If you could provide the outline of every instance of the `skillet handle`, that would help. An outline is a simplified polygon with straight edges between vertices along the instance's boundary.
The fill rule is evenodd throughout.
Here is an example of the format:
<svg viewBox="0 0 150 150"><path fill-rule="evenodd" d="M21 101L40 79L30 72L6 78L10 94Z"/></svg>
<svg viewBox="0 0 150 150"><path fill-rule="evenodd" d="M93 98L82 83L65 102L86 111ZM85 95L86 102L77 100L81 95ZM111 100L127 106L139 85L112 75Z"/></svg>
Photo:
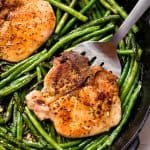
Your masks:
<svg viewBox="0 0 150 150"><path fill-rule="evenodd" d="M140 142L139 135L137 135L137 136L132 143L131 143L127 149L128 150L137 150L138 146L139 148Z"/></svg>
<svg viewBox="0 0 150 150"><path fill-rule="evenodd" d="M133 9L125 20L122 24L119 29L115 34L112 39L112 42L117 46L120 40L123 39L131 28L139 19L150 6L150 0L139 0Z"/></svg>

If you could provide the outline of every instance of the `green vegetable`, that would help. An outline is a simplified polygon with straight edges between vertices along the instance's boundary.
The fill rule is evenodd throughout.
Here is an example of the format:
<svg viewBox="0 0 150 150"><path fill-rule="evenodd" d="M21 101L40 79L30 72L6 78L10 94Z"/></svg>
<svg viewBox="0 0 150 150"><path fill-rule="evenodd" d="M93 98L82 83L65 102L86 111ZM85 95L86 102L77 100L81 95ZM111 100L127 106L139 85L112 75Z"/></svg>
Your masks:
<svg viewBox="0 0 150 150"><path fill-rule="evenodd" d="M122 110L124 111L126 106L127 106L129 101L130 101L131 96L134 91L134 90L136 87L139 77L139 69L135 79L133 84L132 84L131 88L124 101L122 104Z"/></svg>
<svg viewBox="0 0 150 150"><path fill-rule="evenodd" d="M0 145L0 150L6 150L6 148L4 146ZM0 141L0 143L1 143L1 142Z"/></svg>
<svg viewBox="0 0 150 150"><path fill-rule="evenodd" d="M106 0L100 0L101 4L109 10L116 14L117 14L117 10L112 7Z"/></svg>
<svg viewBox="0 0 150 150"><path fill-rule="evenodd" d="M139 68L139 65L137 61L135 59L133 66L133 68L132 68L130 76L128 77L126 82L124 83L126 84L123 88L122 86L121 96L122 97L120 97L122 101L124 100L131 87L133 83Z"/></svg>
<svg viewBox="0 0 150 150"><path fill-rule="evenodd" d="M44 145L47 143L43 140L42 136L40 136L38 132L35 128L32 123L29 119L25 113L23 113L22 116L24 121L30 130L31 133L33 133L31 134L35 136L37 140L39 140L40 143Z"/></svg>
<svg viewBox="0 0 150 150"><path fill-rule="evenodd" d="M4 140L6 140L13 144L19 146L17 147L25 150L32 150L24 143L19 141L15 138L10 136L3 133L0 133L0 137L4 138ZM17 149L17 148L16 147L16 149Z"/></svg>
<svg viewBox="0 0 150 150"><path fill-rule="evenodd" d="M73 45L73 46L82 42L82 41L86 41L90 38L94 36L102 35L113 29L114 29L114 25L113 24L109 24L109 25L103 28L104 29L97 30L84 36L80 38L71 44Z"/></svg>
<svg viewBox="0 0 150 150"><path fill-rule="evenodd" d="M46 0L49 2L53 5L62 10L72 15L82 21L85 22L89 19L88 18L77 11L71 8L66 5L64 5L64 4L59 2L55 0Z"/></svg>
<svg viewBox="0 0 150 150"><path fill-rule="evenodd" d="M17 106L18 105L14 104L13 113L13 121L11 131L14 137L16 137L17 127Z"/></svg>
<svg viewBox="0 0 150 150"><path fill-rule="evenodd" d="M44 149L46 147L44 145L38 142L29 141L27 140L23 140L23 143L28 146L31 147L38 149Z"/></svg>
<svg viewBox="0 0 150 150"><path fill-rule="evenodd" d="M5 113L3 117L0 117L0 124L2 124L7 123L10 119L12 115L13 105L13 97L9 103L6 113L6 115Z"/></svg>
<svg viewBox="0 0 150 150"><path fill-rule="evenodd" d="M21 77L14 81L9 85L4 87L5 88L0 89L0 97L3 97L8 95L16 91L22 87L30 82L36 75L34 74L30 74L28 75L24 75L26 76Z"/></svg>
<svg viewBox="0 0 150 150"><path fill-rule="evenodd" d="M115 0L108 0L110 4L114 7L123 19L126 19L128 15L127 14L125 10L124 10L122 6L121 8ZM139 28L138 30L138 27L135 25L134 24L132 29L134 33L138 32Z"/></svg>
<svg viewBox="0 0 150 150"><path fill-rule="evenodd" d="M6 83L10 81L14 78L16 77L16 75L29 66L34 62L32 61L35 61L41 57L41 55L43 55L48 51L44 50L43 51L36 54L18 63L12 67L7 71L1 74L0 73L0 78L3 79L7 77L8 77L9 80L7 82L5 81ZM0 86L2 84L1 82L4 80L0 81ZM10 76L11 74L11 78Z"/></svg>
<svg viewBox="0 0 150 150"><path fill-rule="evenodd" d="M44 137L46 141L50 144L57 150L64 150L50 137L42 127L35 117L34 117L30 111L27 107L25 107L25 111L31 121L35 127L43 137L43 139Z"/></svg>
<svg viewBox="0 0 150 150"><path fill-rule="evenodd" d="M62 147L65 148L75 146L79 144L84 140L82 139L78 139L80 140L77 140L65 143L59 145Z"/></svg>
<svg viewBox="0 0 150 150"><path fill-rule="evenodd" d="M65 38L59 39L61 40L57 42L48 52L47 57L49 58L60 48L65 44L70 41L71 41L76 38L92 32L97 30L100 28L97 26L92 26L94 27L90 27L86 29L85 29L82 31L75 32L71 34L68 34L70 35L63 37Z"/></svg>
<svg viewBox="0 0 150 150"><path fill-rule="evenodd" d="M23 128L22 124L23 126L22 116L20 112L18 110L17 113L17 130L16 128L17 132L17 140L22 140Z"/></svg>
<svg viewBox="0 0 150 150"><path fill-rule="evenodd" d="M63 27L65 23L69 16L68 12L67 14L66 12L62 17L57 26L55 32L56 34L60 34L59 33ZM75 7L73 6L75 5L77 0L72 0L72 1L69 6L69 7L73 8L71 7Z"/></svg>
<svg viewBox="0 0 150 150"><path fill-rule="evenodd" d="M124 65L123 70L121 74L121 77L120 77L118 82L119 86L120 87L121 87L128 73L129 68L130 64L130 58L128 56L125 66ZM125 84L124 83L124 85L125 85Z"/></svg>
<svg viewBox="0 0 150 150"><path fill-rule="evenodd" d="M105 42L111 39L113 36L112 34L109 35L101 39L100 38L100 42Z"/></svg>
<svg viewBox="0 0 150 150"><path fill-rule="evenodd" d="M134 55L134 51L131 49L118 49L117 52L118 54L123 55Z"/></svg>
<svg viewBox="0 0 150 150"><path fill-rule="evenodd" d="M97 146L102 145L100 144L104 144L103 143L108 137L108 135L104 135L106 136L100 136L95 140L94 140L85 147L84 150L92 150L97 148Z"/></svg>
<svg viewBox="0 0 150 150"><path fill-rule="evenodd" d="M42 76L40 67L38 65L36 68L37 77L37 81L40 82L42 80Z"/></svg>
<svg viewBox="0 0 150 150"><path fill-rule="evenodd" d="M76 18L72 18L65 26L61 32L60 35L64 35L69 29L70 31L70 27L71 29L72 27L75 23L77 21ZM80 12L80 13L84 13L90 9L95 2L97 0L90 0L90 1Z"/></svg>
<svg viewBox="0 0 150 150"><path fill-rule="evenodd" d="M62 14L61 10L58 8L57 7L56 14L56 23L58 24L61 18L61 14ZM61 2L61 0L56 0L59 2Z"/></svg>

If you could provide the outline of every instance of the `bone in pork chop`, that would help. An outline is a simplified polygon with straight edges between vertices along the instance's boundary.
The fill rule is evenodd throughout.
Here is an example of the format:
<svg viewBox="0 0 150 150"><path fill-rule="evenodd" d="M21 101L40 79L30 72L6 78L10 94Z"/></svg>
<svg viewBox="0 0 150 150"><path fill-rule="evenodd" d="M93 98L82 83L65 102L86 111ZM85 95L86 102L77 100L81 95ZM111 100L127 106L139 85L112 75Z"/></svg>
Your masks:
<svg viewBox="0 0 150 150"><path fill-rule="evenodd" d="M28 107L35 112L35 113L41 120L48 119L52 120L57 131L57 132L66 137L75 138L86 137L98 134L108 130L112 127L117 125L121 118L121 106L119 96L119 89L117 83L117 77L112 74L104 69L100 66L93 67L88 65L88 60L86 57L82 56L75 52L65 52L59 57L54 59L53 64L53 68L49 71L44 80L44 87L42 91L33 90L29 93L26 98Z"/></svg>

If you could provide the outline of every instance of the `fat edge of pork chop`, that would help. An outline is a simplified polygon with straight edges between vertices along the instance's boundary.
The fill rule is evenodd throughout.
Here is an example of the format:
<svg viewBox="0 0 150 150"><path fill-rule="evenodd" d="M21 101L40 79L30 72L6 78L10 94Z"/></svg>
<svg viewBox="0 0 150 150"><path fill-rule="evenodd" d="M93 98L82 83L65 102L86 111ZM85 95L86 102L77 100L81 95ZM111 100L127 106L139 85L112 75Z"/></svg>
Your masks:
<svg viewBox="0 0 150 150"><path fill-rule="evenodd" d="M41 120L48 119L52 120L56 129L58 133L66 137L74 138L78 138L90 136L98 134L108 130L112 127L118 124L121 118L121 107L120 100L118 95L119 91L117 83L117 78L111 73L105 70L101 66L92 67L88 66L88 62L86 60L87 66L86 64L87 69L84 72L85 76L84 80L80 86L75 86L72 90L65 93L61 91L57 93L49 94L48 93L49 90L46 90L44 85L44 90L40 91L35 90L29 93L26 98L28 107L35 112L35 113ZM69 55L69 56L73 54L79 56L79 55L73 52L67 52L61 55ZM65 56L60 56L57 60L61 60ZM57 71L57 62L54 66ZM51 74L48 73L49 78L51 79ZM81 55L80 58L84 58ZM50 83L49 86L53 86ZM69 59L68 61L70 62L72 63ZM80 65L81 63L78 61ZM46 81L48 80L43 80Z"/></svg>

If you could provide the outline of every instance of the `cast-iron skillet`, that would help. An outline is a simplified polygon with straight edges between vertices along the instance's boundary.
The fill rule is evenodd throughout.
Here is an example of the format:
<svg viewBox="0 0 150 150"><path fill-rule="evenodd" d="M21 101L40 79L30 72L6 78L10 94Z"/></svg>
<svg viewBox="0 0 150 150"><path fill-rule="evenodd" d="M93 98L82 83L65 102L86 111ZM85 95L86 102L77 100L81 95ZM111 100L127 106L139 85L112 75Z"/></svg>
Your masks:
<svg viewBox="0 0 150 150"><path fill-rule="evenodd" d="M126 125L119 137L115 142L111 148L111 149L116 150L123 150L128 149L129 146L137 136L139 132L142 128L145 122L148 117L148 115L150 107L150 8L142 17L138 23L139 27L140 27L140 31L137 35L137 40L144 52L143 52L141 69L142 69L141 79L142 81L142 90L141 95L140 95L129 120L129 122L127 126ZM118 0L119 3L125 7L127 11L130 11L133 7L137 1L138 0L127 0L121 1L123 0Z"/></svg>

